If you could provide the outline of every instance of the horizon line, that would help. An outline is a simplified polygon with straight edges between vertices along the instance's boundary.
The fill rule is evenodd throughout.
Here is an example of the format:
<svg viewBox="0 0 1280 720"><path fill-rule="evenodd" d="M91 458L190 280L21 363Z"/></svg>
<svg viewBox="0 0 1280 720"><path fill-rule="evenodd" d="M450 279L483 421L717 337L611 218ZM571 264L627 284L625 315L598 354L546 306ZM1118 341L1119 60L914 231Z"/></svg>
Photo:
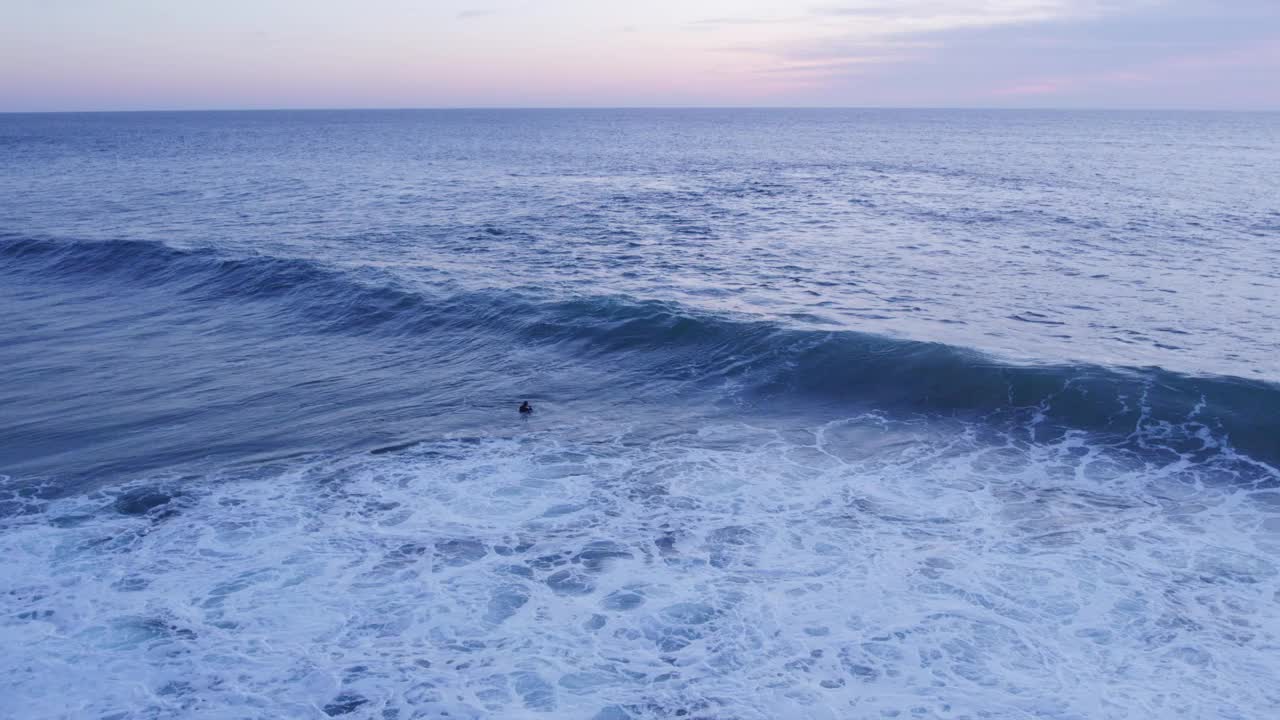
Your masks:
<svg viewBox="0 0 1280 720"><path fill-rule="evenodd" d="M457 105L437 106L362 106L340 107L313 106L293 107L220 107L130 109L14 110L0 110L0 115L134 114L221 113L324 112L520 111L620 111L653 110L879 110L1018 112L1168 112L1191 113L1280 114L1280 108L1258 109L1175 107L1082 107L1039 106L1011 107L1004 106L854 105L655 105L578 106L574 105L552 106L484 105L473 106Z"/></svg>

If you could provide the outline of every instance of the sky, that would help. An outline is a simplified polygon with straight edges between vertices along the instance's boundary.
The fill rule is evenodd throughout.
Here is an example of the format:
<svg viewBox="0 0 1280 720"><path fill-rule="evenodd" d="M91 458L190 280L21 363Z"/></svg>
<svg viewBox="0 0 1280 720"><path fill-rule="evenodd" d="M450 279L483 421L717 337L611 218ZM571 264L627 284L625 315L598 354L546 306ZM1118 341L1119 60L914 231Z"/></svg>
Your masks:
<svg viewBox="0 0 1280 720"><path fill-rule="evenodd" d="M0 111L310 108L752 106L1133 108L1280 110L1280 0L640 0L58 0L0 0Z"/></svg>

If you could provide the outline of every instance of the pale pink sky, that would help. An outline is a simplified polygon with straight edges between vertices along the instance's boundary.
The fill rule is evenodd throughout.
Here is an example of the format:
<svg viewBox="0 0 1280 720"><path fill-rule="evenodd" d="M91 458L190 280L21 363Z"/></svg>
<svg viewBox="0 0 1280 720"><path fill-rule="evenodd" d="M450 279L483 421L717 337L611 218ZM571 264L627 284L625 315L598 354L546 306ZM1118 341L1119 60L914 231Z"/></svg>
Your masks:
<svg viewBox="0 0 1280 720"><path fill-rule="evenodd" d="M806 105L813 106L1115 107L1280 109L1280 0L837 0L810 3L769 0L652 0L631 4L583 0L225 0L205 3L150 0L0 0L0 111L316 107L458 107Z"/></svg>

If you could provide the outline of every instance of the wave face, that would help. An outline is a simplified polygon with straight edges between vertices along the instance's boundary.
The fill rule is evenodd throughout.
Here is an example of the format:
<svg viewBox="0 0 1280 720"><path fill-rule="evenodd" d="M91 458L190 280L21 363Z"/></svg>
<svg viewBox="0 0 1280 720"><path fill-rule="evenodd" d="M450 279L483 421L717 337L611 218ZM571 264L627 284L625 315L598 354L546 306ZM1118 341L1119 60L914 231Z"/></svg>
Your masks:
<svg viewBox="0 0 1280 720"><path fill-rule="evenodd" d="M66 717L696 718L859 717L1264 717L1280 703L1274 647L1280 642L1280 364L1274 173L1246 179L1239 171L1274 159L1275 118L1177 114L669 112L187 114L0 119L0 317L0 552L9 586L0 596L0 640L11 656L0 686L10 712L25 718Z"/></svg>
<svg viewBox="0 0 1280 720"><path fill-rule="evenodd" d="M447 286L415 290L361 282L347 273L308 261L265 257L225 258L210 250L187 251L147 242L86 243L23 239L0 243L0 258L31 276L58 282L109 282L127 292L154 289L185 303L225 303L287 318L291 327L320 335L338 335L373 344L390 338L423 349L446 337L477 349L448 362L482 367L495 376L505 371L500 360L476 358L476 354L501 353L503 347L531 348L626 370L628 392L663 386L668 394L696 393L672 402L741 402L760 412L850 408L948 416L959 414L996 420L1031 410L1046 432L1086 431L1137 445L1150 442L1155 428L1179 427L1178 450L1230 448L1272 465L1280 458L1280 421L1271 410L1280 404L1280 388L1271 384L1234 378L1192 377L1152 368L1009 364L971 350L851 332L795 329L768 322L718 317L666 303L603 297L540 301L523 293L457 292ZM581 391L596 397L610 390L586 386ZM1159 448L1175 442L1167 432Z"/></svg>

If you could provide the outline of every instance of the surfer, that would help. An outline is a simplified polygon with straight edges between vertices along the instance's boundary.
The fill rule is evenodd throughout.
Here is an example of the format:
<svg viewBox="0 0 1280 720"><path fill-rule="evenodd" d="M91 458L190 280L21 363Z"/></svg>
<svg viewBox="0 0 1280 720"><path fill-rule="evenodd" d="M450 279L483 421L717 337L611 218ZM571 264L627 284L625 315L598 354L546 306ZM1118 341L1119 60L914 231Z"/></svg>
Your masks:
<svg viewBox="0 0 1280 720"><path fill-rule="evenodd" d="M530 414L534 411L532 407L527 400L523 401L519 408L519 413L526 415Z"/></svg>

